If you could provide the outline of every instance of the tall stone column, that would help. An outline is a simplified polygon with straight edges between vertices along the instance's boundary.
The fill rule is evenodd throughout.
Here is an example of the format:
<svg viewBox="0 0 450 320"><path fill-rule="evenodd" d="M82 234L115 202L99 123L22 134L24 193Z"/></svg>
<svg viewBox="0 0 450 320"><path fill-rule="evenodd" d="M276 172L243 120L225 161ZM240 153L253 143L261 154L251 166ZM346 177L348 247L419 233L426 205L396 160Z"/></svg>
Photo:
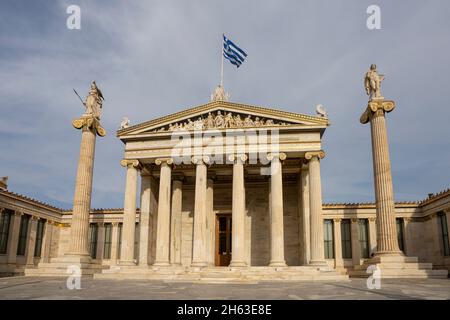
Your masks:
<svg viewBox="0 0 450 320"><path fill-rule="evenodd" d="M78 259L84 262L90 262L89 251L89 220L91 205L92 184L93 178L94 159L96 136L97 134L102 137L106 135L105 131L101 126L98 118L91 116L84 116L71 122L76 129L81 129L82 133L79 158L77 172L73 206L73 210L71 226L71 230L67 255Z"/></svg>
<svg viewBox="0 0 450 320"><path fill-rule="evenodd" d="M50 260L51 252L51 246L53 235L53 223L52 221L48 221L45 223L45 227L43 239L43 247L41 261L47 264Z"/></svg>
<svg viewBox="0 0 450 320"><path fill-rule="evenodd" d="M97 242L96 259L99 260L103 260L104 253L105 235L105 225L102 221L101 223L98 223L98 238Z"/></svg>
<svg viewBox="0 0 450 320"><path fill-rule="evenodd" d="M271 161L270 193L270 217L270 225L271 231L270 236L271 242L269 267L282 267L286 265L284 254L284 225L283 218L284 220L283 199L282 168L281 161L286 159L286 155L283 153L278 154L269 154L267 159Z"/></svg>
<svg viewBox="0 0 450 320"><path fill-rule="evenodd" d="M119 223L117 222L113 222L112 225L111 245L111 249L110 264L112 265L116 265L117 263L118 250L119 236L119 229L118 227Z"/></svg>
<svg viewBox="0 0 450 320"><path fill-rule="evenodd" d="M300 250L300 265L305 265L309 264L310 258L310 205L309 201L310 197L309 188L309 169L306 163L300 168L299 187L299 222Z"/></svg>
<svg viewBox="0 0 450 320"><path fill-rule="evenodd" d="M403 217L404 225L404 253L405 255L409 255L411 254L410 250L411 252L412 242L411 244L412 239L411 234L411 225L412 219L409 217L405 217L404 219ZM447 214L447 223L450 224L448 220L449 214ZM450 228L448 229L449 231L450 229Z"/></svg>
<svg viewBox="0 0 450 320"><path fill-rule="evenodd" d="M13 215L11 217L10 227L9 231L7 247L7 260L8 264L14 264L16 263L17 251L20 227L20 223L23 213L16 211L15 211Z"/></svg>
<svg viewBox="0 0 450 320"><path fill-rule="evenodd" d="M160 173L160 182L159 191L158 210L156 240L156 249L154 266L170 266L170 231L171 197L171 180L173 159L169 158L160 158L155 160L155 164L161 166Z"/></svg>
<svg viewBox="0 0 450 320"><path fill-rule="evenodd" d="M361 257L361 251L359 239L359 222L357 218L352 218L351 221L351 234L352 254L352 260L353 266L357 266L360 265Z"/></svg>
<svg viewBox="0 0 450 320"><path fill-rule="evenodd" d="M370 257L371 255L376 253L377 244L376 231L376 219L374 218L370 218L368 219L369 233L369 237L370 253Z"/></svg>
<svg viewBox="0 0 450 320"><path fill-rule="evenodd" d="M134 265L134 249L135 235L136 213L137 180L138 178L138 169L140 165L138 160L122 160L121 165L127 168L126 179L123 220L120 259L120 265Z"/></svg>
<svg viewBox="0 0 450 320"><path fill-rule="evenodd" d="M392 101L388 101L381 98L370 100L366 109L360 120L363 125L370 122L371 130L373 165L377 221L377 249L376 256L387 255L402 255L398 245L398 241L396 233L396 228L395 211L389 150L385 118L385 114L394 110L396 104Z"/></svg>
<svg viewBox="0 0 450 320"><path fill-rule="evenodd" d="M247 159L247 155L241 154L243 155L230 155L229 160L233 162L232 211L232 259L230 265L232 267L246 267L245 256L246 251L245 242L245 197L244 174L244 164Z"/></svg>
<svg viewBox="0 0 450 320"><path fill-rule="evenodd" d="M37 230L38 220L39 218L35 216L32 216L30 220L29 233L27 241L26 260L26 265L29 266L33 266L34 264L34 257L36 240Z"/></svg>
<svg viewBox="0 0 450 320"><path fill-rule="evenodd" d="M141 174L141 188L139 226L139 266L148 266L150 262L151 241L152 233L152 219L154 214L153 210L156 194L156 184L153 177L148 169L144 169Z"/></svg>
<svg viewBox="0 0 450 320"><path fill-rule="evenodd" d="M182 181L180 178L176 180L173 180L172 195L171 221L171 240L170 261L172 265L181 265L181 252L182 230Z"/></svg>
<svg viewBox="0 0 450 320"><path fill-rule="evenodd" d="M341 219L339 218L335 218L334 220L333 218L334 246L335 265L336 269L344 266L344 264L342 256L342 246L341 225Z"/></svg>
<svg viewBox="0 0 450 320"><path fill-rule="evenodd" d="M207 207L206 206L207 178L207 169L206 164L209 163L209 159L206 155L205 157L193 157L192 161L196 166L195 202L194 215L193 238L193 249L191 266L196 267L203 267L208 266L206 250L207 249L206 244L207 240L206 231Z"/></svg>
<svg viewBox="0 0 450 320"><path fill-rule="evenodd" d="M207 258L209 266L215 266L215 225L214 200L214 179L210 177L207 180L207 206L206 204L207 210L207 235L208 239L207 246Z"/></svg>
<svg viewBox="0 0 450 320"><path fill-rule="evenodd" d="M325 154L322 150L317 152L307 152L304 159L309 160L309 165L310 207L310 265L326 265L324 254L323 218L322 215L322 193L321 186L320 163L320 159L324 158Z"/></svg>

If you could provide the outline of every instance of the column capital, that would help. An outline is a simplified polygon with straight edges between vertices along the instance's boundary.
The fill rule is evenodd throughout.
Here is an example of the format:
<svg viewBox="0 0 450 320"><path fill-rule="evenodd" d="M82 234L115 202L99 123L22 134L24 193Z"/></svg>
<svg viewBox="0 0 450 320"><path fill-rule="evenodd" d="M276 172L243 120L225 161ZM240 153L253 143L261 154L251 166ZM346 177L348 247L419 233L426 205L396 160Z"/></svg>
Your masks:
<svg viewBox="0 0 450 320"><path fill-rule="evenodd" d="M229 161L230 161L235 163L239 161L240 163L244 163L248 160L248 156L245 154L230 154L228 157Z"/></svg>
<svg viewBox="0 0 450 320"><path fill-rule="evenodd" d="M120 161L121 166L129 168L131 167L138 168L140 167L140 164L138 160L136 159L124 159Z"/></svg>
<svg viewBox="0 0 450 320"><path fill-rule="evenodd" d="M81 117L73 120L72 123L73 127L77 129L88 130L90 130L95 133L101 137L107 136L106 135L106 130L101 126L100 122L96 117L92 116L83 116Z"/></svg>
<svg viewBox="0 0 450 320"><path fill-rule="evenodd" d="M340 218L335 218L334 217L333 222L338 223L340 223L342 219Z"/></svg>
<svg viewBox="0 0 450 320"><path fill-rule="evenodd" d="M325 152L321 150L320 151L316 151L306 152L305 155L305 159L308 161L314 158L317 158L319 160L324 158L325 156Z"/></svg>
<svg viewBox="0 0 450 320"><path fill-rule="evenodd" d="M31 216L31 220L35 221L40 220L40 217L36 216Z"/></svg>
<svg viewBox="0 0 450 320"><path fill-rule="evenodd" d="M191 159L192 163L197 165L202 164L209 164L210 162L210 157L208 156L193 156Z"/></svg>
<svg viewBox="0 0 450 320"><path fill-rule="evenodd" d="M371 222L375 222L376 220L376 218L372 217L367 219Z"/></svg>
<svg viewBox="0 0 450 320"><path fill-rule="evenodd" d="M105 223L106 222L99 222L96 224L100 227L104 227Z"/></svg>
<svg viewBox="0 0 450 320"><path fill-rule="evenodd" d="M22 217L20 216L24 215L24 212L18 211L14 211L14 215L18 217Z"/></svg>
<svg viewBox="0 0 450 320"><path fill-rule="evenodd" d="M267 160L271 161L276 158L277 158L282 161L286 159L287 157L285 153L268 153L266 157L267 159Z"/></svg>
<svg viewBox="0 0 450 320"><path fill-rule="evenodd" d="M351 222L353 223L357 223L358 222L358 218L351 218Z"/></svg>
<svg viewBox="0 0 450 320"><path fill-rule="evenodd" d="M393 101L381 99L373 99L368 102L368 105L366 109L362 115L360 119L360 123L364 124L368 123L374 115L387 113L393 111L395 107L395 102Z"/></svg>
<svg viewBox="0 0 450 320"><path fill-rule="evenodd" d="M117 227L119 224L119 222L113 222L111 223L113 227Z"/></svg>
<svg viewBox="0 0 450 320"><path fill-rule="evenodd" d="M170 165L171 165L175 162L173 162L173 158L167 157L163 157L165 158L159 158L155 159L155 164L159 166L163 164Z"/></svg>

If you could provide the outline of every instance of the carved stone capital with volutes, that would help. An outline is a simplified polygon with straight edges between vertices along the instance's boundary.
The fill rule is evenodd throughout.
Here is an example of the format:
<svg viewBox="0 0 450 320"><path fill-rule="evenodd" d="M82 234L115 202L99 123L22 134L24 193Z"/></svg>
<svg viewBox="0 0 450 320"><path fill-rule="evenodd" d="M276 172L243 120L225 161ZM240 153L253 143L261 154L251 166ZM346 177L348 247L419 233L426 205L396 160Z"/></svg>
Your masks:
<svg viewBox="0 0 450 320"><path fill-rule="evenodd" d="M137 169L141 168L140 167L140 162L138 160L134 159L124 159L120 161L121 166L129 168L129 167L133 167Z"/></svg>
<svg viewBox="0 0 450 320"><path fill-rule="evenodd" d="M395 102L393 101L381 99L373 99L368 102L368 105L366 109L362 115L359 121L363 124L369 123L371 119L376 116L380 116L390 112L394 110L395 108Z"/></svg>
<svg viewBox="0 0 450 320"><path fill-rule="evenodd" d="M321 150L320 151L316 151L306 152L305 155L305 161L308 162L312 159L315 158L317 158L319 160L323 159L325 156L325 152Z"/></svg>
<svg viewBox="0 0 450 320"><path fill-rule="evenodd" d="M101 126L100 122L97 117L91 116L83 116L81 117L72 121L72 125L77 129L82 129L83 131L90 130L97 134L98 136L102 137L106 136L106 130Z"/></svg>

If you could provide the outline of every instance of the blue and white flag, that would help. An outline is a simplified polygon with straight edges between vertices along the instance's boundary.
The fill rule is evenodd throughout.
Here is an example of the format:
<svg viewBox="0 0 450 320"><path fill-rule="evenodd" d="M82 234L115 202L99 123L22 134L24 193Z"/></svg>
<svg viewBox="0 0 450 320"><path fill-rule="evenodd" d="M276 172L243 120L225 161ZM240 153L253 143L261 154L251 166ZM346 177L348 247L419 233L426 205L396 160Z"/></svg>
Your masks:
<svg viewBox="0 0 450 320"><path fill-rule="evenodd" d="M223 56L227 59L234 65L238 67L242 64L247 56L247 54L224 35L223 36Z"/></svg>

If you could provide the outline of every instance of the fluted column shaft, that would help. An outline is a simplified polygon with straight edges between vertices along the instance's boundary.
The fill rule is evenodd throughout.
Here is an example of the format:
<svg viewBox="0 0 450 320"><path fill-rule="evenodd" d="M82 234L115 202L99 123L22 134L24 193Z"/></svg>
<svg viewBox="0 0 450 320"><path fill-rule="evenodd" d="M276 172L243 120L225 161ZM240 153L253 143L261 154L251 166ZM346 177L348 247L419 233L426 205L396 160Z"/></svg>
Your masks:
<svg viewBox="0 0 450 320"><path fill-rule="evenodd" d="M136 213L136 207L137 185L139 161L135 160L122 160L121 165L127 167L124 207L124 214L123 219L120 260L120 265L134 265L134 247L135 235Z"/></svg>
<svg viewBox="0 0 450 320"><path fill-rule="evenodd" d="M27 265L34 265L34 258L36 239L37 232L38 218L34 216L30 219L29 233L27 241L26 262Z"/></svg>
<svg viewBox="0 0 450 320"><path fill-rule="evenodd" d="M215 265L215 225L214 200L214 181L212 178L208 178L207 181L207 235L208 239L207 246L207 257L208 265L213 266Z"/></svg>
<svg viewBox="0 0 450 320"><path fill-rule="evenodd" d="M113 265L117 264L118 248L119 237L119 233L118 222L113 222L112 225L111 245L111 249L110 264Z"/></svg>
<svg viewBox="0 0 450 320"><path fill-rule="evenodd" d="M49 221L48 220L45 224L45 229L43 239L43 247L41 259L42 262L46 263L50 261L51 251L51 247L53 235L53 222Z"/></svg>
<svg viewBox="0 0 450 320"><path fill-rule="evenodd" d="M141 189L139 225L139 265L143 266L147 266L150 261L151 244L152 232L151 233L153 214L155 214L153 210L156 194L154 178L152 176L149 172L141 174Z"/></svg>
<svg viewBox="0 0 450 320"><path fill-rule="evenodd" d="M71 232L69 240L69 247L68 254L89 257L89 221L91 201L93 175L94 159L96 136L95 129L84 126L82 129L82 134L79 159L76 180L73 207L73 212L71 226Z"/></svg>
<svg viewBox="0 0 450 320"><path fill-rule="evenodd" d="M344 264L342 256L342 245L341 224L341 219L337 218L335 218L334 220L333 218L334 246L335 266L336 268L341 267L343 267Z"/></svg>
<svg viewBox="0 0 450 320"><path fill-rule="evenodd" d="M284 220L283 199L282 172L282 166L280 160L284 160L286 156L283 154L278 155L269 155L269 159L271 162L270 192L271 201L270 199L270 217L271 215L270 224L271 231L270 235L271 243L270 254L271 252L269 266L274 267L279 267L286 266L284 251L284 225L283 218Z"/></svg>
<svg viewBox="0 0 450 320"><path fill-rule="evenodd" d="M324 152L310 152L305 155L305 157L309 162L309 174L310 196L310 263L312 265L323 265L326 263L324 257L324 241L323 228L322 205L321 174L320 176L320 159L324 157Z"/></svg>
<svg viewBox="0 0 450 320"><path fill-rule="evenodd" d="M371 129L373 164L377 219L377 255L390 254L401 254L398 244L396 229L395 210L389 150L385 118L385 103L380 101L375 104L371 103L373 108L369 116Z"/></svg>
<svg viewBox="0 0 450 320"><path fill-rule="evenodd" d="M300 172L299 183L299 202L300 200L299 209L300 213L299 220L300 221L299 225L300 233L299 231L300 251L300 265L305 265L309 264L310 258L310 222L309 183L309 171L308 167L302 167Z"/></svg>
<svg viewBox="0 0 450 320"><path fill-rule="evenodd" d="M15 211L13 215L11 217L10 227L9 231L7 247L7 260L8 264L12 264L16 263L18 242L20 229L20 223L22 215L22 213L20 212Z"/></svg>
<svg viewBox="0 0 450 320"><path fill-rule="evenodd" d="M201 267L207 266L206 251L206 240L207 242L206 229L207 207L206 207L207 175L207 169L206 165L207 159L193 157L193 161L196 166L195 202L194 215L193 238L193 243L192 266Z"/></svg>
<svg viewBox="0 0 450 320"><path fill-rule="evenodd" d="M246 248L245 247L245 197L244 174L244 163L247 159L246 155L239 155L237 156L231 156L229 160L234 161L233 168L232 207L232 258L230 266L235 267L241 267L246 266L245 257Z"/></svg>
<svg viewBox="0 0 450 320"><path fill-rule="evenodd" d="M170 266L170 231L171 197L171 191L172 159L167 159L157 159L155 163L161 166L160 173L159 200L158 198L158 211L157 222L156 241L155 266Z"/></svg>
<svg viewBox="0 0 450 320"><path fill-rule="evenodd" d="M182 230L182 180L173 180L172 197L171 220L171 243L170 260L171 264L176 265L181 265L181 252Z"/></svg>

